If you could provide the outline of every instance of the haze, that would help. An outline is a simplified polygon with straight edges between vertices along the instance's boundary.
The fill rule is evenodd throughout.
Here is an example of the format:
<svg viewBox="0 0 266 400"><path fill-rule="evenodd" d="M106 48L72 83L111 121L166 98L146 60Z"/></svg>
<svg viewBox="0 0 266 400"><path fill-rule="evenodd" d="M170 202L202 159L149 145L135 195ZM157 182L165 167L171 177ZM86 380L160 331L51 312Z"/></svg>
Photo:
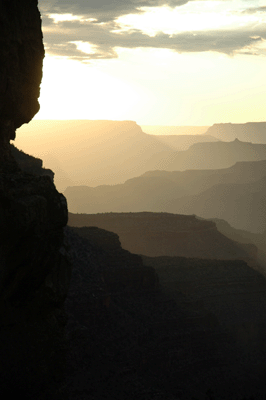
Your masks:
<svg viewBox="0 0 266 400"><path fill-rule="evenodd" d="M39 0L46 53L44 63L44 74L40 97L41 109L36 118L45 119L134 120L141 125L194 126L209 126L215 123L225 122L238 123L250 121L264 121L266 96L265 83L266 60L265 56L266 22L265 2L260 0L200 1L142 1L140 9L137 2L111 2L108 6L100 2L86 2L79 0L72 4L65 0L53 1Z"/></svg>

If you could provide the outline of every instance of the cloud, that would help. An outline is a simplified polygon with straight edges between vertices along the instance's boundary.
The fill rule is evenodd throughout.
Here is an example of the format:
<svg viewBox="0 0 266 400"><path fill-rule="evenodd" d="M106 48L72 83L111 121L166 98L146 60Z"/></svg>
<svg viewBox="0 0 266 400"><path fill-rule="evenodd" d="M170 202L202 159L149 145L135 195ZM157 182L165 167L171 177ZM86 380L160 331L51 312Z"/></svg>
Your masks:
<svg viewBox="0 0 266 400"><path fill-rule="evenodd" d="M239 52L246 54L257 54L256 46L261 44L266 38L266 24L262 23L228 30L214 30L183 32L171 35L159 31L155 36L151 36L137 29L122 31L115 19L119 16L133 12L140 12L139 7L147 7L158 6L166 4L171 7L179 6L195 0L118 0L110 2L110 0L79 0L75 3L71 0L40 1L40 7L43 12L42 16L45 46L48 54L63 56L82 61L86 61L94 59L104 59L117 58L117 48L145 48L168 49L178 52L200 52L213 51L231 55ZM71 13L76 16L80 15L79 19L67 21L58 21L56 24L50 15L54 13ZM88 54L82 50L81 42L88 43L93 47L93 51ZM266 7L257 7L256 9L265 9Z"/></svg>
<svg viewBox="0 0 266 400"><path fill-rule="evenodd" d="M260 12L261 13L265 12L266 14L266 6L262 6L258 7L254 7L248 8L242 11L242 13L247 14L255 14Z"/></svg>
<svg viewBox="0 0 266 400"><path fill-rule="evenodd" d="M198 0L110 0L75 0L77 1L69 0L52 0L48 1L44 0L39 0L39 8L42 13L56 13L60 14L65 13L69 13L75 15L85 16L89 18L95 18L99 22L105 22L112 21L123 15L140 13L144 11L140 10L145 7L151 8L154 7L166 6L174 8L174 7L181 6L189 2Z"/></svg>
<svg viewBox="0 0 266 400"><path fill-rule="evenodd" d="M203 31L184 32L173 35L166 34L161 32L152 37L139 30L134 30L123 32L114 32L116 25L112 23L100 25L92 22L85 23L78 21L66 21L58 24L57 29L48 30L45 33L45 40L48 52L55 55L64 55L73 58L85 59L114 58L118 57L115 48L151 48L168 49L179 52L197 52L214 51L231 55L238 51L246 49L247 50L266 39L266 27L258 29L252 29L244 31L240 30ZM87 54L77 49L75 42L86 42L95 47L95 52L91 54Z"/></svg>

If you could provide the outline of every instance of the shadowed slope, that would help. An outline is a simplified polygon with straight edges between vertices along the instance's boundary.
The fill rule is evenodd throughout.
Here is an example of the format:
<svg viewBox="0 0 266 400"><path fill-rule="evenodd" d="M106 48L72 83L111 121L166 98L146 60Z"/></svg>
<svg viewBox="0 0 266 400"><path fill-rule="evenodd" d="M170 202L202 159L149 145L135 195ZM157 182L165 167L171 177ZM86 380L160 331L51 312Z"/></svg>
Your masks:
<svg viewBox="0 0 266 400"><path fill-rule="evenodd" d="M192 169L220 169L229 167L239 161L257 161L266 159L266 144L255 144L247 142L242 142L236 139L231 142L220 142L196 143L191 146L188 150L177 152L163 158L157 165L157 169L161 169L170 171Z"/></svg>
<svg viewBox="0 0 266 400"><path fill-rule="evenodd" d="M266 228L266 216L265 212L266 196L266 176L258 181L244 184L223 184L215 185L209 189L197 195L193 195L171 200L168 204L167 209L172 212L188 214L194 213L204 218L218 218L223 219L230 223L233 227L250 231L256 233L263 233Z"/></svg>
<svg viewBox="0 0 266 400"><path fill-rule="evenodd" d="M227 238L219 232L213 222L198 219L194 216L181 215L162 213L151 213L145 212L141 213L120 213L98 214L69 214L69 226L83 227L85 236L86 230L85 226L90 227L94 226L112 231L118 234L123 248L128 250L133 253L149 256L173 256L194 257L208 259L241 259L249 262L252 264L256 263L257 249L255 245L248 245L240 244Z"/></svg>

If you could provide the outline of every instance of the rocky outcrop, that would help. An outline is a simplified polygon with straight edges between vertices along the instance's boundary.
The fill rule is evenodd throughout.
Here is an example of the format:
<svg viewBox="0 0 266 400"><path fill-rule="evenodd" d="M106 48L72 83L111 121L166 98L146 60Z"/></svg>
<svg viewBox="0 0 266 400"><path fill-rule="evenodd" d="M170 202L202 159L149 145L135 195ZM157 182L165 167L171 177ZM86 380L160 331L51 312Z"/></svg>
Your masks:
<svg viewBox="0 0 266 400"><path fill-rule="evenodd" d="M0 66L0 135L1 141L8 141L15 138L15 130L25 123L29 122L39 110L39 106L38 99L40 91L40 84L42 76L42 66L44 54L44 49L42 41L41 23L40 14L37 7L38 0L1 0L0 5L0 57L1 61Z"/></svg>
<svg viewBox="0 0 266 400"><path fill-rule="evenodd" d="M13 395L23 393L30 397L37 398L39 391L45 391L47 386L51 387L63 372L65 346L63 338L66 319L63 309L63 305L68 290L71 272L71 266L67 256L67 245L64 240L63 227L67 221L67 209L64 197L57 192L51 180L48 176L39 177L19 172L11 174L0 174L0 216L1 220L0 251L1 276L0 281L0 348L1 352L0 373L0 380L1 386L9 390Z"/></svg>
<svg viewBox="0 0 266 400"><path fill-rule="evenodd" d="M40 159L27 154L22 151L17 149L14 145L11 145L11 154L12 154L21 170L28 173L41 176L49 176L52 182L54 181L54 173L53 171L49 169L43 168L43 161Z"/></svg>
<svg viewBox="0 0 266 400"><path fill-rule="evenodd" d="M63 371L66 346L63 338L66 321L63 305L68 290L71 272L71 267L68 255L68 246L65 240L63 229L67 222L67 205L64 196L57 191L52 181L54 173L42 170L42 162L19 152L9 144L9 140L15 138L15 130L21 125L30 121L39 109L38 97L42 75L42 64L44 53L42 38L40 14L37 7L37 0L0 0L0 181L0 264L1 268L0 277L0 383L3 393L8 393L8 397L22 396L37 399L41 392L45 399L49 397L47 389L55 391L56 384Z"/></svg>

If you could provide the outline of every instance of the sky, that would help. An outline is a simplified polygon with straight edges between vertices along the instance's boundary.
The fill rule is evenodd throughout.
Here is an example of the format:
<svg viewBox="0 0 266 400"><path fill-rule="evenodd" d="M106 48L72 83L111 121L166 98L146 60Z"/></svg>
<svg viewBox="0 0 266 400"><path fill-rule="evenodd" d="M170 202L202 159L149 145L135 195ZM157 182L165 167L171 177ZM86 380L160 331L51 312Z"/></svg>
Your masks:
<svg viewBox="0 0 266 400"><path fill-rule="evenodd" d="M39 0L45 49L43 76L40 101L41 109L34 119L79 119L132 120L141 125L188 125L205 126L223 122L240 123L266 120L266 1L258 0L114 0Z"/></svg>

